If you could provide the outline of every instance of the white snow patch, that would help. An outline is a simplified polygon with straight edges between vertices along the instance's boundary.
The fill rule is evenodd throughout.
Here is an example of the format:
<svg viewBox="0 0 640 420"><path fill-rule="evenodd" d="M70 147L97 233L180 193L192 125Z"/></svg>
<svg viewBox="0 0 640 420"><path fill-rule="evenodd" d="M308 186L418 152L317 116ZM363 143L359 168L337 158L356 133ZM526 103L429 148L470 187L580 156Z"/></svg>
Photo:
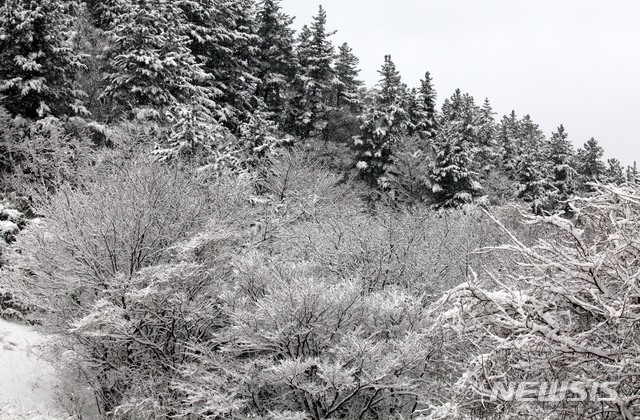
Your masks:
<svg viewBox="0 0 640 420"><path fill-rule="evenodd" d="M37 418L46 419L65 418L56 406L55 392L58 383L55 370L52 366L41 357L43 344L47 341L45 337L30 327L5 321L0 318L0 418Z"/></svg>

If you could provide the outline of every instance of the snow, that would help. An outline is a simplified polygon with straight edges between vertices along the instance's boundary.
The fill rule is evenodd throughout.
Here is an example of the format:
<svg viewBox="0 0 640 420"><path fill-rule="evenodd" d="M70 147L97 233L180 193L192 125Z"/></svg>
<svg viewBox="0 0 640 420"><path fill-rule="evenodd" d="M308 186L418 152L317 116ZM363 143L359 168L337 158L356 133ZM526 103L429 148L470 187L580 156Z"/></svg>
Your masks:
<svg viewBox="0 0 640 420"><path fill-rule="evenodd" d="M0 418L37 418L46 419L65 418L56 406L56 396L57 382L55 369L41 357L43 344L47 341L45 337L30 327L13 323L0 319Z"/></svg>
<svg viewBox="0 0 640 420"><path fill-rule="evenodd" d="M4 235L6 234L13 233L17 233L19 230L18 226L14 223L10 221L0 221L0 234Z"/></svg>

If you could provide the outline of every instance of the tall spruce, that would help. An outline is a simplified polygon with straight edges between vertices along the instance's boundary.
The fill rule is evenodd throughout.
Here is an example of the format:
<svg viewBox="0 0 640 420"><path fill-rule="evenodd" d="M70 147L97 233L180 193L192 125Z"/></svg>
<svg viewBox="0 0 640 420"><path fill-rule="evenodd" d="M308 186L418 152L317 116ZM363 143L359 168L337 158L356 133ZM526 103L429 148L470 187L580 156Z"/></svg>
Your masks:
<svg viewBox="0 0 640 420"><path fill-rule="evenodd" d="M56 116L88 114L81 101L85 94L79 90L75 81L75 75L78 69L82 67L81 58L73 49L72 34L72 16L68 13L79 6L74 2L50 0L6 0L0 9L0 91L2 105L12 114L34 119L51 115Z"/></svg>
<svg viewBox="0 0 640 420"><path fill-rule="evenodd" d="M515 112L514 110L507 116L503 116L498 127L497 140L499 151L501 156L500 165L503 169L511 178L515 178L515 173L518 159L522 150L522 145L519 137L520 133L520 121Z"/></svg>
<svg viewBox="0 0 640 420"><path fill-rule="evenodd" d="M326 30L327 18L326 12L320 5L318 14L313 17L312 25L303 27L299 35L297 46L297 53L300 66L300 71L295 82L296 92L290 106L288 114L286 128L300 137L305 138L322 130L326 124L326 113L332 109L335 102L333 98L333 88L336 82L335 72L333 67L334 57L334 48L330 38L333 33Z"/></svg>
<svg viewBox="0 0 640 420"><path fill-rule="evenodd" d="M166 0L138 0L128 4L125 12L115 20L113 28L106 32L111 41L111 46L107 53L107 86L102 96L111 99L120 109L121 113L130 118L142 116L161 120L172 107L183 104L198 103L212 107L208 91L200 86L209 77L196 62L189 48L189 40L184 34L185 30L183 26L185 21L180 9L173 2Z"/></svg>
<svg viewBox="0 0 640 420"><path fill-rule="evenodd" d="M621 163L617 158L607 159L607 167L605 177L605 181L608 183L612 183L618 185L620 185L626 182L626 176Z"/></svg>
<svg viewBox="0 0 640 420"><path fill-rule="evenodd" d="M197 62L210 77L205 85L215 97L217 107L215 111L217 120L235 132L241 124L249 120L252 114L261 104L255 93L259 82L258 55L259 41L254 0L181 0L176 2L182 10L186 20L181 33L188 36L190 49Z"/></svg>
<svg viewBox="0 0 640 420"><path fill-rule="evenodd" d="M557 127L557 131L552 133L549 143L548 154L547 158L551 165L552 176L555 189L555 199L561 201L566 200L575 194L577 186L577 174L574 167L575 154L573 146L563 125Z"/></svg>
<svg viewBox="0 0 640 420"><path fill-rule="evenodd" d="M287 102L292 94L291 86L294 81L298 68L294 47L294 32L291 26L293 19L281 11L280 0L264 0L257 14L259 43L258 54L258 75L259 80L257 94L264 102L267 111L272 114L272 119L278 123L284 123Z"/></svg>
<svg viewBox="0 0 640 420"><path fill-rule="evenodd" d="M602 159L604 155L604 149L598 144L597 140L592 137L589 141L585 142L582 148L577 151L578 172L584 189L591 191L593 189L585 184L593 182L603 182L606 169L606 167Z"/></svg>
<svg viewBox="0 0 640 420"><path fill-rule="evenodd" d="M435 137L437 128L437 118L436 103L437 95L433 85L430 73L426 71L424 79L421 80L420 88L414 94L412 104L409 111L410 119L411 123L410 128L411 133L418 134L421 138L428 139L432 139Z"/></svg>
<svg viewBox="0 0 640 420"><path fill-rule="evenodd" d="M359 90L365 84L358 78L360 71L358 67L359 61L350 46L345 42L339 48L339 52L336 58L335 69L337 79L336 82L335 104L336 108L346 106L353 112L359 112L361 105Z"/></svg>
<svg viewBox="0 0 640 420"><path fill-rule="evenodd" d="M549 211L549 200L554 188L552 184L551 174L552 170L547 159L547 144L545 136L539 126L533 122L528 114L520 121L518 139L518 143L521 145L520 154L517 158L516 169L517 178L519 183L519 197L530 203L534 212L538 214L545 210Z"/></svg>
<svg viewBox="0 0 640 420"><path fill-rule="evenodd" d="M444 101L442 109L442 119L438 133L435 140L435 157L430 177L432 185L432 191L437 201L436 207L453 207L472 202L474 198L481 194L482 187L479 181L479 175L475 168L474 161L478 145L478 136L479 110L470 94L461 94L460 89L456 89L453 95Z"/></svg>
<svg viewBox="0 0 640 420"><path fill-rule="evenodd" d="M397 70L389 54L384 58L384 63L379 73L381 78L377 86L373 101L365 110L361 117L361 135L356 137L354 141L354 149L356 153L356 166L363 177L373 184L384 188L386 182L385 173L392 160L394 146L406 132L408 124L408 114L406 110L407 90L406 86L402 83L400 74Z"/></svg>

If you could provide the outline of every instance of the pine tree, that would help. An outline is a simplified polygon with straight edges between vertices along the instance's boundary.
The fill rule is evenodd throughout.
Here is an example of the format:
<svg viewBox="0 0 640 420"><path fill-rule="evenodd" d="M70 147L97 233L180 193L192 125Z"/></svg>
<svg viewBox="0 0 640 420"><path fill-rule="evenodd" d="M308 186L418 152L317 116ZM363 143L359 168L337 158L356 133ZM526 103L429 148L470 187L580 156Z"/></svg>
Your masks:
<svg viewBox="0 0 640 420"><path fill-rule="evenodd" d="M432 79L430 73L426 71L425 78L421 80L421 85L418 91L413 94L413 104L410 108L411 133L416 133L421 137L427 139L432 139L435 137L437 128L436 93L432 83Z"/></svg>
<svg viewBox="0 0 640 420"><path fill-rule="evenodd" d="M364 83L358 79L360 71L358 68L359 60L354 54L349 45L345 42L339 48L339 53L336 58L335 69L337 79L335 96L336 98L336 109L347 105L352 112L358 112L361 106L359 95L359 90Z"/></svg>
<svg viewBox="0 0 640 420"><path fill-rule="evenodd" d="M280 0L264 0L258 13L259 59L259 68L258 77L260 81L258 85L257 94L265 103L267 111L272 114L272 119L280 124L284 123L286 105L291 93L291 85L294 81L298 68L294 47L294 32L291 28L293 19L281 11Z"/></svg>
<svg viewBox="0 0 640 420"><path fill-rule="evenodd" d="M386 55L383 66L379 72L381 76L373 102L367 108L361 117L362 124L361 128L362 134L354 139L354 148L356 152L356 166L367 180L375 185L385 187L385 174L389 164L391 163L394 146L406 132L408 121L408 114L406 110L407 88L401 81L401 77L389 55Z"/></svg>
<svg viewBox="0 0 640 420"><path fill-rule="evenodd" d="M73 51L70 31L72 18L68 13L78 5L69 1L43 0L7 0L0 9L0 94L3 95L1 103L12 114L34 119L51 115L56 116L88 114L80 100L86 95L77 88L75 80L75 73L82 65L80 56Z"/></svg>
<svg viewBox="0 0 640 420"><path fill-rule="evenodd" d="M578 171L584 189L591 190L591 187L586 187L586 183L602 181L605 174L606 168L602 160L604 154L604 150L593 137L582 146L577 153Z"/></svg>
<svg viewBox="0 0 640 420"><path fill-rule="evenodd" d="M575 194L577 185L577 174L574 167L575 154L572 143L568 140L568 136L563 125L560 125L556 132L552 133L548 146L548 154L547 158L551 165L551 174L553 181L553 185L555 188L554 201L565 201Z"/></svg>
<svg viewBox="0 0 640 420"><path fill-rule="evenodd" d="M184 18L181 12L172 1L164 0L138 0L129 4L125 12L117 18L112 29L106 32L112 43L107 55L108 59L107 86L102 96L113 100L129 118L144 115L157 119L164 118L164 112L177 105L198 102L209 108L213 108L208 92L199 85L209 77L196 62L188 47L189 41L184 34Z"/></svg>

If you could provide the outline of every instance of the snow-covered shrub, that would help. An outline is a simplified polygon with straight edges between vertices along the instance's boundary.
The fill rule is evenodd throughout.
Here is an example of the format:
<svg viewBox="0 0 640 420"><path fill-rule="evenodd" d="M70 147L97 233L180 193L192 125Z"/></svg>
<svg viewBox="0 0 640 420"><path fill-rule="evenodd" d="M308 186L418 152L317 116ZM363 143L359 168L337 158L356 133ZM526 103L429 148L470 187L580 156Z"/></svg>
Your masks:
<svg viewBox="0 0 640 420"><path fill-rule="evenodd" d="M510 243L495 250L509 254L519 262L520 269L510 272L488 271L451 290L440 302L443 310L436 322L449 327L458 339L451 341L452 346L466 344L466 360L456 384L457 396L444 418L462 418L479 415L495 418L636 418L640 413L637 395L639 387L640 323L638 280L640 269L640 189L636 184L619 187L597 185L597 194L589 198L571 200L575 209L574 218L527 216L526 224L549 226L554 234L529 247L512 234ZM580 380L584 383L609 383L618 396L608 401L599 400L593 394L584 399L571 390L566 398L540 400L537 395L527 399L490 398L496 387L518 386L525 382L558 384Z"/></svg>
<svg viewBox="0 0 640 420"><path fill-rule="evenodd" d="M224 197L225 193L218 194L210 187L198 184L194 176L159 163L150 156L117 162L106 161L94 169L93 180L75 189L65 185L35 208L42 217L39 223L32 223L21 235L15 246L23 253L20 265L13 272L13 283L28 303L48 311L48 316L42 321L61 332L61 349L75 351L87 378L94 389L104 414L124 403L125 394L133 401L137 395L147 395L156 372L164 372L173 361L173 355L184 355L184 344L199 327L198 316L206 316L209 307L194 297L203 290L201 284L210 284L205 272L188 264L163 265L180 258L176 246L204 226L211 214L209 209L218 197Z"/></svg>
<svg viewBox="0 0 640 420"><path fill-rule="evenodd" d="M34 122L19 117L11 118L5 110L0 109L0 160L0 179L5 190L16 191L22 194L30 193L35 189L39 194L44 190L53 190L64 182L73 183L77 181L79 174L91 161L90 128L80 119L59 120L53 117L48 117Z"/></svg>

